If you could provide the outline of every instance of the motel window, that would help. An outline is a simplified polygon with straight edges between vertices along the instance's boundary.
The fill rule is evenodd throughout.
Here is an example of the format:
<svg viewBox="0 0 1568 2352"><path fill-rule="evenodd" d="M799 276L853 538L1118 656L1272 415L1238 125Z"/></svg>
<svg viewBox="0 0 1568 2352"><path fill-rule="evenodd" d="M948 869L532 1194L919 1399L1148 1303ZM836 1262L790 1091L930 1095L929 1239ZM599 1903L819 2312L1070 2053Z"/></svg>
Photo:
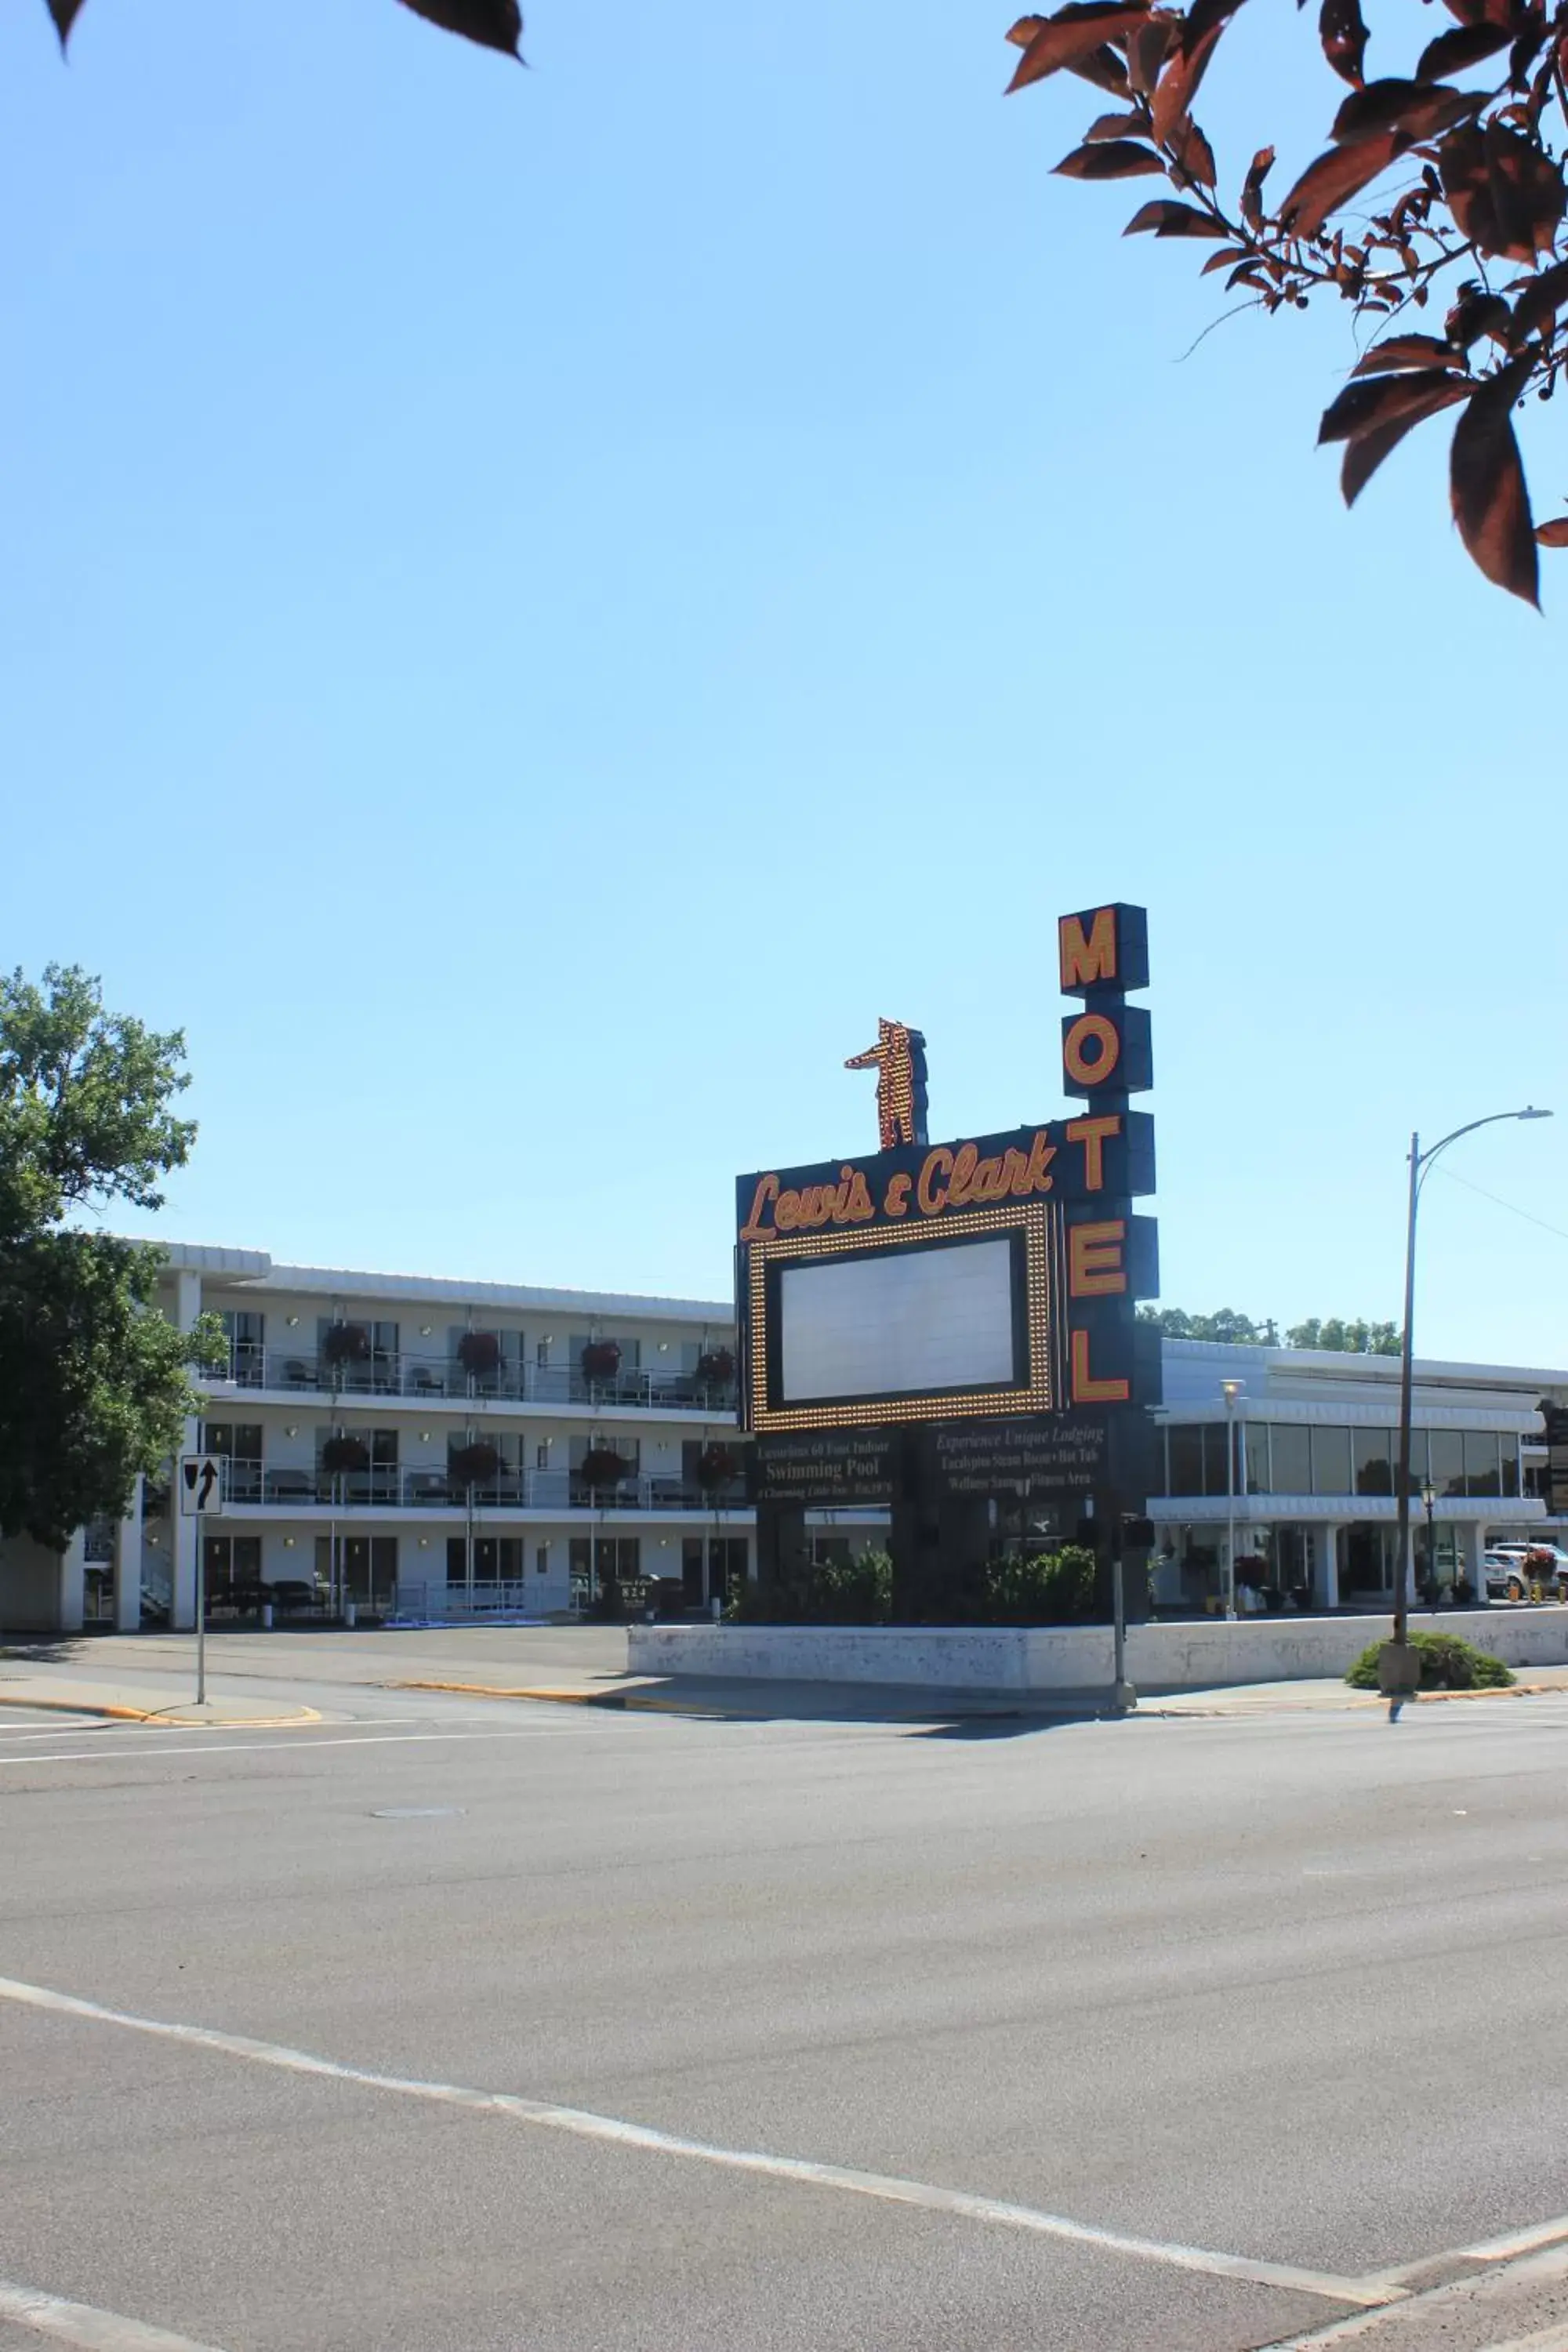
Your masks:
<svg viewBox="0 0 1568 2352"><path fill-rule="evenodd" d="M1463 1436L1466 1492L1471 1496L1488 1496L1501 1495L1499 1440L1496 1433L1465 1433Z"/></svg>
<svg viewBox="0 0 1568 2352"><path fill-rule="evenodd" d="M1307 1495L1312 1491L1310 1430L1306 1424L1275 1423L1269 1428L1275 1493L1289 1495Z"/></svg>
<svg viewBox="0 0 1568 2352"><path fill-rule="evenodd" d="M1348 1428L1314 1426L1311 1432L1313 1461L1312 1490L1316 1495L1348 1496L1352 1493L1351 1438Z"/></svg>
<svg viewBox="0 0 1568 2352"><path fill-rule="evenodd" d="M1246 1488L1248 1495L1272 1492L1271 1454L1269 1426L1266 1423L1247 1421L1242 1426L1242 1442L1245 1449L1246 1469Z"/></svg>
<svg viewBox="0 0 1568 2352"><path fill-rule="evenodd" d="M1390 1495L1394 1492L1395 1437L1391 1431L1357 1429L1352 1433L1354 1492L1362 1496Z"/></svg>
<svg viewBox="0 0 1568 2352"><path fill-rule="evenodd" d="M1518 1497L1521 1491L1519 1442L1515 1435L1508 1433L1500 1438L1500 1459L1501 1492L1506 1496Z"/></svg>
<svg viewBox="0 0 1568 2352"><path fill-rule="evenodd" d="M1199 1496L1204 1492L1203 1473L1202 1428L1194 1424L1172 1424L1168 1431L1169 1464L1168 1493L1179 1496Z"/></svg>
<svg viewBox="0 0 1568 2352"><path fill-rule="evenodd" d="M1450 1497L1462 1496L1465 1492L1464 1440L1460 1432L1444 1429L1433 1429L1428 1432L1431 1480L1438 1495Z"/></svg>

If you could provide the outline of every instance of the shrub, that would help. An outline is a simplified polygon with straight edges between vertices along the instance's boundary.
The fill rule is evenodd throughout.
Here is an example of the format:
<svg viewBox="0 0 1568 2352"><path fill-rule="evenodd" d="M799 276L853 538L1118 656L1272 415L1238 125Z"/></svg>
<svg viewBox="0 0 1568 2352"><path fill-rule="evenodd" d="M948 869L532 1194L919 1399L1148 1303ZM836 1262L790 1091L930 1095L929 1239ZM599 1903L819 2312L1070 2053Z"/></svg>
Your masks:
<svg viewBox="0 0 1568 2352"><path fill-rule="evenodd" d="M731 1600L724 1614L731 1622L873 1624L888 1622L891 1609L892 1560L887 1551L868 1550L854 1558L810 1564L789 1579L744 1586Z"/></svg>
<svg viewBox="0 0 1568 2352"><path fill-rule="evenodd" d="M1092 1549L1067 1544L1055 1552L1024 1559L1008 1559L989 1563L984 1573L981 1606L981 1622L1002 1624L1058 1624L1080 1622L1094 1613L1098 1564Z"/></svg>
<svg viewBox="0 0 1568 2352"><path fill-rule="evenodd" d="M1458 1690L1510 1686L1516 1678L1507 1664L1455 1634L1438 1632L1417 1632L1410 1634L1410 1643L1420 1657L1420 1688ZM1352 1687L1376 1690L1379 1686L1378 1663L1383 1642L1371 1643L1356 1660L1344 1678Z"/></svg>

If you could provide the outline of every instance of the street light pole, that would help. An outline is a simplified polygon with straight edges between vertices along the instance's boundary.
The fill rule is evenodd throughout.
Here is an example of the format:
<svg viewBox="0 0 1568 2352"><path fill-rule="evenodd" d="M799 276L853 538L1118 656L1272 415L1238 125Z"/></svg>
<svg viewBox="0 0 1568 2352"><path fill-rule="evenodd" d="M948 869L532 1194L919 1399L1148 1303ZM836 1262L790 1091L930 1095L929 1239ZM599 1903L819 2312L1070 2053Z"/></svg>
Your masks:
<svg viewBox="0 0 1568 2352"><path fill-rule="evenodd" d="M1221 1383L1226 1412L1226 1449L1227 1542L1226 1546L1226 1614L1228 1621L1237 1618L1235 1552L1236 1496L1236 1409L1242 1384L1238 1379L1226 1379Z"/></svg>
<svg viewBox="0 0 1568 2352"><path fill-rule="evenodd" d="M1483 1127L1509 1120L1536 1120L1552 1116L1551 1111L1529 1106L1521 1110L1488 1116L1462 1126L1423 1151L1416 1133L1412 1134L1410 1150L1404 1327L1401 1355L1400 1415L1396 1479L1396 1531L1392 1639L1395 1644L1406 1644L1408 1625L1408 1558L1410 1533L1410 1461L1412 1447L1413 1323L1417 1209L1422 1183L1434 1160L1454 1141Z"/></svg>

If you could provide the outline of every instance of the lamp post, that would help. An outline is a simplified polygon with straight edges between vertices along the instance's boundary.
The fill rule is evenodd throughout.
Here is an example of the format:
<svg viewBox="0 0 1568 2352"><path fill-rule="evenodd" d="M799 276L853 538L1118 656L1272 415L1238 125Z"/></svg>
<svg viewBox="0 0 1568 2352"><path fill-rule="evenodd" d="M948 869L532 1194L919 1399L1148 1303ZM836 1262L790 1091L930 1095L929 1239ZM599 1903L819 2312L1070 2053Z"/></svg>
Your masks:
<svg viewBox="0 0 1568 2352"><path fill-rule="evenodd" d="M1236 1412L1243 1384L1238 1379L1225 1379L1220 1384L1226 1410L1227 1526L1226 1560L1225 1589L1226 1614L1228 1621L1237 1618L1235 1557L1236 1499Z"/></svg>
<svg viewBox="0 0 1568 2352"><path fill-rule="evenodd" d="M1430 1476L1423 1482L1421 1498L1426 1519L1426 1575L1434 1609L1437 1604L1438 1585L1434 1518L1436 1495Z"/></svg>
<svg viewBox="0 0 1568 2352"><path fill-rule="evenodd" d="M1413 1132L1409 1154L1409 1184L1396 1495L1396 1532L1392 1640L1397 1645L1406 1644L1408 1616L1408 1559L1410 1528L1410 1464L1412 1439L1413 1322L1417 1208L1422 1185L1434 1160L1454 1141L1483 1127L1509 1120L1536 1120L1552 1116L1550 1111L1527 1105L1522 1110L1490 1115L1460 1127L1422 1151L1418 1135Z"/></svg>

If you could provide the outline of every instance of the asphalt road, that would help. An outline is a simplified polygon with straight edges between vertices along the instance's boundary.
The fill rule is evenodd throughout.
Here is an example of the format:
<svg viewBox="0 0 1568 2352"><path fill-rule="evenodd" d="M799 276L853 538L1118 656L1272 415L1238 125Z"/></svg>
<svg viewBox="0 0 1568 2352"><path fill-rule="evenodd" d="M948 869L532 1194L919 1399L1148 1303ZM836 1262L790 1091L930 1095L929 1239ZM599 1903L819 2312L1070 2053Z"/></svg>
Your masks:
<svg viewBox="0 0 1568 2352"><path fill-rule="evenodd" d="M1568 2146L1562 2132L1568 1701L1548 1698L1416 1709L1393 1728L1374 1714L1025 1727L721 1723L370 1691L321 1651L304 1695L342 1719L289 1733L195 1731L0 1717L0 2352L42 2340L21 2290L90 2307L92 2322L47 2314L53 2338L126 2352L993 2352L1250 2348L1335 2323L1386 2273L1568 2214ZM1476 2330L1398 2339L1467 2346L1502 2339Z"/></svg>

